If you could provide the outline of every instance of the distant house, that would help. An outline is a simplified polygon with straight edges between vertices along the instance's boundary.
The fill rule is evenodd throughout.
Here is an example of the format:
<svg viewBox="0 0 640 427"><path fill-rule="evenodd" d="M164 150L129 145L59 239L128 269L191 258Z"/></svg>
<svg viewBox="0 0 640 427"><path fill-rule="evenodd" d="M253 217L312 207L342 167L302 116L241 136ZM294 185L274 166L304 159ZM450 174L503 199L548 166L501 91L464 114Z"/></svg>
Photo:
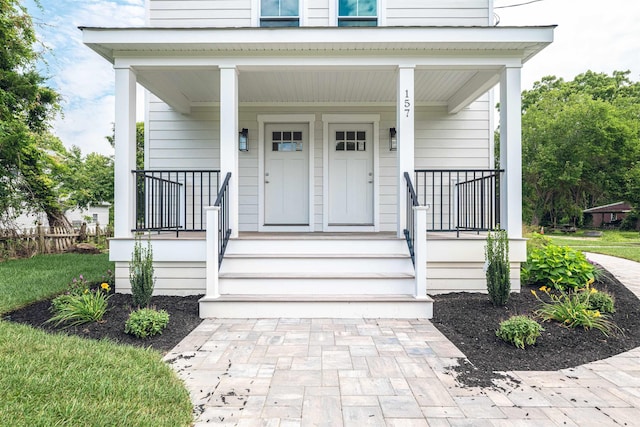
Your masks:
<svg viewBox="0 0 640 427"><path fill-rule="evenodd" d="M592 219L592 225L597 228L604 227L618 227L629 212L631 212L633 208L628 202L617 202L609 204L595 207L584 210L583 213L586 214L591 215Z"/></svg>
<svg viewBox="0 0 640 427"><path fill-rule="evenodd" d="M74 228L80 227L84 221L89 225L99 224L105 227L109 222L109 204L99 204L101 205L90 206L85 209L72 209L65 211L65 215ZM16 227L20 229L29 229L35 227L39 223L48 227L47 215L43 212L37 213L23 213L18 216L14 222Z"/></svg>
<svg viewBox="0 0 640 427"><path fill-rule="evenodd" d="M526 261L526 241L522 238L521 74L522 66L553 41L554 26L496 27L492 0L332 0L296 1L262 0L204 1L148 0L146 26L138 28L82 28L84 43L113 65L115 76L115 235L110 244L110 259L116 263L116 291L129 293L129 263L137 231L151 234L156 278L155 294L206 294L200 302L200 317L431 317L431 293L486 290L483 232L501 225L509 234L512 288L519 290L520 262ZM136 83L146 88L144 170L135 170ZM500 101L500 167L494 165L494 105ZM490 91L499 86L499 101Z"/></svg>

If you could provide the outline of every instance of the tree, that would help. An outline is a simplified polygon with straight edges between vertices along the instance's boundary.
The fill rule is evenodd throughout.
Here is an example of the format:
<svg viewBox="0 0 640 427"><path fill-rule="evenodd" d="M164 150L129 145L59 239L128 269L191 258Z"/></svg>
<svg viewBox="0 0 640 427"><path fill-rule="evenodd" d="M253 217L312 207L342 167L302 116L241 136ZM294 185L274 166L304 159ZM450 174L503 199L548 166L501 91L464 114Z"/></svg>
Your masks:
<svg viewBox="0 0 640 427"><path fill-rule="evenodd" d="M73 208L81 208L85 209L91 205L97 205L105 202L113 204L114 194L114 166L112 158L96 153L90 153L86 156L82 155L81 150L74 145L67 153L64 163L64 173L59 176L59 182L61 183L60 196L64 203L66 209Z"/></svg>
<svg viewBox="0 0 640 427"><path fill-rule="evenodd" d="M136 122L136 169L140 170L144 169L144 122ZM112 135L106 137L106 138L112 147L115 148L115 128L113 125L112 130Z"/></svg>
<svg viewBox="0 0 640 427"><path fill-rule="evenodd" d="M614 72L612 76L588 71L568 83L551 75L535 83L532 90L523 92L523 199L525 219L535 224L544 223L556 225L560 222L580 223L583 209L624 199L640 184L634 183L635 175L629 172L640 160L640 128L638 121L640 114L640 83L633 83L628 78L629 72Z"/></svg>
<svg viewBox="0 0 640 427"><path fill-rule="evenodd" d="M0 0L0 83L0 215L21 210L25 205L33 209L44 210L51 226L66 223L60 204L55 196L55 183L47 174L56 166L55 143L48 132L51 120L59 109L59 96L56 91L45 85L46 80L36 69L36 63L40 54L33 49L36 39L32 21L24 6L16 0Z"/></svg>

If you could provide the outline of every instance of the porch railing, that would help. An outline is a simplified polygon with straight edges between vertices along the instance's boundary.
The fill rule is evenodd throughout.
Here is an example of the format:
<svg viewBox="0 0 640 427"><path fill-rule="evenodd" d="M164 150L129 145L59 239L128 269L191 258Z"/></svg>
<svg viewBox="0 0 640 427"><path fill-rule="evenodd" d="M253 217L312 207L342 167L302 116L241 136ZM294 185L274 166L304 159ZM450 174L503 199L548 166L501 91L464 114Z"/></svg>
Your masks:
<svg viewBox="0 0 640 427"><path fill-rule="evenodd" d="M419 204L430 207L427 223L427 231L454 231L458 233L462 231L473 231L478 232L494 229L500 224L500 181L503 170L491 169L449 170L423 170L415 170L415 188Z"/></svg>
<svg viewBox="0 0 640 427"><path fill-rule="evenodd" d="M220 170L133 170L136 188L136 204L135 227L132 231L175 231L177 236L182 231L204 231L206 220L204 208L212 205L218 192Z"/></svg>
<svg viewBox="0 0 640 427"><path fill-rule="evenodd" d="M230 172L226 174L224 181L221 186L214 204L214 206L220 207L219 217L218 218L218 267L222 262L229 238L231 234L231 230L229 226L229 181L231 177L231 173Z"/></svg>
<svg viewBox="0 0 640 427"><path fill-rule="evenodd" d="M415 217L414 219L415 212L413 208L419 205L418 199L412 183L410 174L408 172L404 172L407 192L406 197L406 228L404 229L404 233L408 246L412 261L415 267Z"/></svg>

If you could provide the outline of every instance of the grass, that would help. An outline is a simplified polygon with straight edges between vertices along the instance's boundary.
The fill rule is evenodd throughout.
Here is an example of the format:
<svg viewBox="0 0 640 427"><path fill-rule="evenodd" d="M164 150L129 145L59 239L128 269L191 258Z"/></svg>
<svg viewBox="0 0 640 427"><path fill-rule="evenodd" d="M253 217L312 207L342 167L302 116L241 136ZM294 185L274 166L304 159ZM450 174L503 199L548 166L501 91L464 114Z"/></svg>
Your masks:
<svg viewBox="0 0 640 427"><path fill-rule="evenodd" d="M0 320L0 425L25 426L81 425L102 426L122 425L131 426L189 426L192 422L192 408L188 393L174 372L162 361L161 354L152 350L119 345L108 341L94 341L61 334L52 335L30 327ZM42 298L61 292L72 279L82 274L91 282L100 280L107 269L112 268L105 255L87 255L66 254L43 256L0 263L0 314Z"/></svg>
<svg viewBox="0 0 640 427"><path fill-rule="evenodd" d="M605 254L640 262L640 233L636 232L626 232L614 230L606 230L601 237L584 237L583 232L580 231L574 234L547 234L552 240L553 245L568 246L581 251Z"/></svg>
<svg viewBox="0 0 640 427"><path fill-rule="evenodd" d="M70 254L39 255L29 259L8 260L0 263L0 314L19 308L39 300L51 297L64 291L71 280L81 274L91 283L100 281L109 269L114 270L113 263L108 261L108 254L92 255L68 253Z"/></svg>

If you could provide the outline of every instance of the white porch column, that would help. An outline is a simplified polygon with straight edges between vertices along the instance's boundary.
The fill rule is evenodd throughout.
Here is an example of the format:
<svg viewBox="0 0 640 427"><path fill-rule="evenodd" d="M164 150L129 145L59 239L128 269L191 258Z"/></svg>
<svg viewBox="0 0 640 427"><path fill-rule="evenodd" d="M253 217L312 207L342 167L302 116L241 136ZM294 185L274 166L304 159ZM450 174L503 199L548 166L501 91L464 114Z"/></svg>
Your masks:
<svg viewBox="0 0 640 427"><path fill-rule="evenodd" d="M403 237L403 231L406 227L406 184L404 176L404 172L408 172L412 178L414 174L414 76L415 66L404 66L400 65L398 71L398 76L397 103L396 107L397 117L396 125L397 137L397 155L398 177L397 234L399 238Z"/></svg>
<svg viewBox="0 0 640 427"><path fill-rule="evenodd" d="M135 222L135 184L132 172L136 167L136 75L129 67L119 67L115 65L115 127L114 200L114 238L121 238L131 237Z"/></svg>
<svg viewBox="0 0 640 427"><path fill-rule="evenodd" d="M414 244L415 280L415 299L427 299L427 244L426 234L427 226L427 210L430 209L426 206L418 206L413 208L414 210L414 230L415 234L414 239Z"/></svg>
<svg viewBox="0 0 640 427"><path fill-rule="evenodd" d="M231 229L231 238L236 238L238 235L239 209L238 186L239 177L238 156L238 138L239 134L238 123L238 69L234 66L224 67L220 67L220 165L221 173L220 180L223 181L229 171L232 175L229 184L229 225Z"/></svg>
<svg viewBox="0 0 640 427"><path fill-rule="evenodd" d="M500 217L501 227L506 229L509 238L522 238L522 167L521 116L521 67L508 67L502 72L500 84L500 168L505 170L504 176L501 182L501 208Z"/></svg>
<svg viewBox="0 0 640 427"><path fill-rule="evenodd" d="M220 206L205 207L206 217L206 289L205 298L217 298L220 296L219 291L219 265L218 261L219 253L219 237L218 233L219 221L219 216Z"/></svg>

